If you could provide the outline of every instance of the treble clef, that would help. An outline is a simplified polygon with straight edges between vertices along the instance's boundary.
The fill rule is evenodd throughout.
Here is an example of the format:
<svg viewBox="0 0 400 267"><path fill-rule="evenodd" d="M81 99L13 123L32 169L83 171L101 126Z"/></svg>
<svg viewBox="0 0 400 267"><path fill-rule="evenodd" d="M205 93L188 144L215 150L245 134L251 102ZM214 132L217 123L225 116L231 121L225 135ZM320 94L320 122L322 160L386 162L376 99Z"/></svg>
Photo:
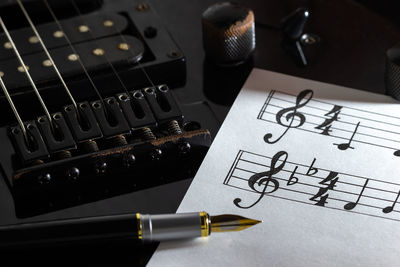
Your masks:
<svg viewBox="0 0 400 267"><path fill-rule="evenodd" d="M249 178L248 183L249 187L260 194L258 199L254 203L249 206L242 206L239 204L242 200L241 198L237 198L233 201L236 206L240 208L247 209L252 207L258 203L264 196L265 194L269 194L274 192L278 190L280 185L278 180L273 178L272 176L278 173L282 170L285 165L286 161L288 157L288 153L284 151L279 151L281 152L276 153L271 160L270 170L268 171L257 173L253 175ZM270 184L272 184L272 190L267 193L267 189ZM278 161L281 161L280 165L276 166ZM263 186L261 191L256 186L260 187Z"/></svg>
<svg viewBox="0 0 400 267"><path fill-rule="evenodd" d="M269 133L264 136L264 141L269 144L277 143L287 132L291 128L296 128L300 127L305 123L306 119L304 115L297 110L301 108L306 105L312 99L313 95L313 90L302 90L298 95L296 99L296 105L292 107L281 109L276 115L276 120L279 125L286 127L285 131L275 140L271 141L272 135L273 134ZM295 119L298 119L298 123L294 124ZM282 121L282 117L284 117L286 121Z"/></svg>

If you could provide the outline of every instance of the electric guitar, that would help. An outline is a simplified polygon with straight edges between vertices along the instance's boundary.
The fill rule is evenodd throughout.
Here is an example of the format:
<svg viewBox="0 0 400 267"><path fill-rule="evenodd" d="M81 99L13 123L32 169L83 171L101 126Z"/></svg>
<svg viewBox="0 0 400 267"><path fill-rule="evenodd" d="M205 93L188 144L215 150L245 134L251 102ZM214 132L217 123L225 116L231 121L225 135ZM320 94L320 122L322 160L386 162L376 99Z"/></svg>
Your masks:
<svg viewBox="0 0 400 267"><path fill-rule="evenodd" d="M336 30L327 30L322 23L314 23L308 28L322 36L322 46L304 48L312 63L306 68L298 68L279 46L280 32L260 27L256 31L258 49L253 59L240 66L228 69L216 67L206 61L202 50L200 20L201 12L214 1L196 1L191 10L188 1L153 1L149 3L136 0L5 0L0 3L0 225L8 225L30 222L130 212L157 213L174 212L182 199L225 115L253 66L265 68L309 78L372 90L378 83L383 63L367 66L358 66L360 73L375 73L366 79L357 75L351 80L339 75L333 80L326 74L335 68L326 50L338 55L353 42L359 42L363 37L352 36L350 41L336 40ZM54 248L27 247L11 251L0 251L0 266L2 260L12 265L27 259L44 263L47 253L61 257L68 255L83 256L88 263L114 263L128 261L135 264L145 265L156 245L135 246L133 251L130 243L119 239L116 243ZM287 1L289 5L251 1L246 3L256 11L256 22L278 23L280 18L297 8L298 4ZM396 31L388 30L381 41L382 47L365 45L365 51L359 51L373 57L399 37ZM379 27L387 23L355 4L336 4L335 8L349 8L368 15L375 23L369 34L373 36ZM318 4L315 10L318 22L332 8L327 4ZM280 10L274 14L264 14L267 8ZM340 28L342 35L349 36L354 32ZM335 59L340 60L351 54L346 53ZM70 258L67 262L76 263L78 259ZM357 30L367 27L360 22ZM155 10L161 11L162 20ZM344 68L350 72L351 64ZM337 46L328 47L336 41ZM380 51L371 53L373 48Z"/></svg>

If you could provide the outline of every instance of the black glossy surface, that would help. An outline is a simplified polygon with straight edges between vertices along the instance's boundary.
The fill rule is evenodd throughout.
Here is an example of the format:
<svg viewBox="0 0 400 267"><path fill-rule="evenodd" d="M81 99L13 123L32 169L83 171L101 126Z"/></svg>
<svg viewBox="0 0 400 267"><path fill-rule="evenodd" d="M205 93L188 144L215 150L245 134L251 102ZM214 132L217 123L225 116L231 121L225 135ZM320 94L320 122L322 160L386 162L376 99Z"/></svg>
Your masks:
<svg viewBox="0 0 400 267"><path fill-rule="evenodd" d="M138 223L135 212L128 214L119 214L86 218L73 218L64 220L46 221L39 222L13 225L0 227L0 248L3 250L10 250L15 247L21 248L25 247L28 249L32 247L57 246L73 246L82 242L109 242L113 240L128 239L138 239Z"/></svg>
<svg viewBox="0 0 400 267"><path fill-rule="evenodd" d="M281 35L278 31L264 27L256 27L257 47L253 62L256 67L336 84L377 92L384 92L384 71L385 51L400 40L400 32L392 23L356 2L348 0L334 1L313 0L257 1L243 1L255 11L256 21L266 24L278 24L281 18L301 6L310 8L311 15L304 31L318 34L323 41L314 47L310 46L304 49L311 65L300 69L280 47ZM204 121L203 127L210 129L213 136L215 135L252 66L252 62L235 69L223 69L217 68L204 61L201 36L201 14L211 4L218 1L204 0L152 0L150 2L160 16L187 58L187 81L185 86L175 89L174 92L183 111L191 112L191 116L198 121ZM191 181L190 179L79 206L23 220L16 219L13 202L4 180L0 178L0 224L49 219L111 214L127 212L158 213L175 212ZM52 254L65 264L81 264L122 266L143 265L147 260L155 246L138 248L122 242L117 244L97 245L59 250L43 249L4 255L0 255L0 266L7 266L13 263L26 260L43 264L54 265L47 255ZM131 8L135 8L133 1L118 0ZM381 3L380 8L390 8Z"/></svg>

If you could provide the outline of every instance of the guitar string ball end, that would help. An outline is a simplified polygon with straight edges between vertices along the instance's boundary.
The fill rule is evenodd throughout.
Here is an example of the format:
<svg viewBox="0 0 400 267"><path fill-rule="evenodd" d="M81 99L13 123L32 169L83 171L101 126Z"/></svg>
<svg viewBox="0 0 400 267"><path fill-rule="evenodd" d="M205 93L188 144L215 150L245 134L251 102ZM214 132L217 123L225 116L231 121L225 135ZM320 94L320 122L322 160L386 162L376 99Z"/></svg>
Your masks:
<svg viewBox="0 0 400 267"><path fill-rule="evenodd" d="M222 2L210 6L202 15L203 46L206 53L207 58L215 63L215 64L223 66L231 66L238 65L246 61L252 54L255 49L256 42L255 37L255 23L254 14L252 10L242 5L229 2Z"/></svg>

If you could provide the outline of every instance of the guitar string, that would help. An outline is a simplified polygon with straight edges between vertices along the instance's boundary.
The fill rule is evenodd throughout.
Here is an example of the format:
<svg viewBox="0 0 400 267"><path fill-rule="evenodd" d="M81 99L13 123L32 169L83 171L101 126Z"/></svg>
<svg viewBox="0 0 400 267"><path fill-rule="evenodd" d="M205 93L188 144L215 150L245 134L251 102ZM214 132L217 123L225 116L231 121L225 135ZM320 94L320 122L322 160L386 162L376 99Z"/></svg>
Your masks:
<svg viewBox="0 0 400 267"><path fill-rule="evenodd" d="M123 82L120 76L116 70L114 66L107 56L107 52L105 52L104 55L103 55L114 74L117 79L122 86L124 90L128 95L129 97L129 92L127 88ZM70 2L77 13L77 14L84 24L88 25L85 20L79 9L75 4L75 2L71 1ZM91 39L95 42L96 46L98 46L99 48L97 37L96 39L90 27L88 26L88 31L91 36Z"/></svg>
<svg viewBox="0 0 400 267"><path fill-rule="evenodd" d="M73 96L48 50L23 4L20 0L16 0L19 6L24 15L46 54L70 99L76 111L78 111L77 104ZM52 118L29 72L29 71L21 57L19 52L14 43L3 21L0 16L0 23L16 55L38 98L45 112L48 119L52 126L53 122ZM14 113L26 139L27 139L27 132L22 120L13 102L3 81L0 76L0 83L4 93ZM54 12L47 1L48 0L44 0L44 3L61 31L62 30L67 41L73 52L78 55L70 40L66 35ZM101 101L104 105L104 101L98 89L89 74L79 56L78 59L86 75ZM106 56L106 59L121 84L129 97L129 92L112 63L111 63ZM154 84L148 74L138 60L137 63L153 87L155 87ZM129 45L126 39L113 23L113 26L117 31L122 40ZM78 7L74 1L70 1L81 18L83 17ZM96 40L90 29L89 30L93 40ZM127 50L133 55L134 55L131 49Z"/></svg>
<svg viewBox="0 0 400 267"><path fill-rule="evenodd" d="M31 26L42 45L45 51L53 65L62 82L70 97L73 102L75 107L77 107L76 102L75 102L59 72L57 67L55 66L54 62L49 54L47 49L44 45L40 37L32 23L29 17L24 10L23 6L21 6L26 17L31 25ZM4 84L0 76L0 83L6 95L6 96L16 115L17 119L21 126L24 132L26 135L26 131L24 127L21 119L15 107L12 103L13 103ZM127 92L127 90L120 77L116 72L115 68L112 65L107 59L108 63L109 62L118 78L125 89ZM7 32L6 34L7 36L14 49L14 52L18 53L17 55L18 57L19 52L13 44L11 39L8 35ZM24 61L20 61L25 71L29 77L31 79L27 69L26 68L23 62ZM4 32L8 31L7 30L0 16L0 22L2 25ZM126 40L120 32L120 35L127 44ZM36 87L33 82L33 86L37 92ZM17 0L18 4L23 4L18 0ZM39 95L39 99L42 101L41 97ZM44 108L47 109L44 104L44 102L43 101ZM50 117L48 116L50 121L51 119L51 115ZM145 71L146 75L147 77L147 73ZM389 201L391 200L386 200Z"/></svg>
<svg viewBox="0 0 400 267"><path fill-rule="evenodd" d="M51 127L53 130L53 121L51 116L36 86L36 85L31 76L28 69L25 64L13 40L2 18L0 16L0 24L7 38L11 45L13 50L17 57L25 73L25 74L34 90L35 93L41 105L45 112L46 117L47 117Z"/></svg>
<svg viewBox="0 0 400 267"><path fill-rule="evenodd" d="M27 131L26 130L25 126L13 101L6 87L2 78L0 76L0 84L4 93L4 94L6 97L18 122L22 131L26 141L28 141Z"/></svg>
<svg viewBox="0 0 400 267"><path fill-rule="evenodd" d="M76 56L77 54L77 59L80 65L83 70L85 75L90 83L101 103L105 108L104 100L99 90L88 72L75 48L72 43L68 36L65 33L64 29L47 0L43 0L44 3L50 14L57 25L58 28L64 33L64 37L72 51ZM107 115L107 109L104 109L104 111Z"/></svg>
<svg viewBox="0 0 400 267"><path fill-rule="evenodd" d="M65 90L69 97L75 109L77 114L79 114L77 104L66 83L65 82L59 70L49 52L40 35L30 17L21 0L17 0L17 2L25 17L29 23L31 28L36 36L52 65Z"/></svg>
<svg viewBox="0 0 400 267"><path fill-rule="evenodd" d="M53 19L56 21L59 26L60 29L64 32L64 36L69 40L68 42L71 47L73 47L72 43L67 36L62 28L61 24L57 18L57 17L49 4L47 0L44 0L45 3L47 7L52 15ZM129 97L129 92L127 88L123 82L119 75L116 71L114 66L112 64L108 59L109 58L105 57L109 65L113 70L114 73L120 82L124 89L128 94ZM75 4L76 3L71 2L71 3L74 7L76 11L82 19L82 17L83 17L79 9ZM143 71L146 75L151 83L153 84L151 80L148 76L144 69L142 68ZM91 32L92 38L95 42L96 40L97 39L93 38L93 34ZM105 106L104 103L104 101L102 101L103 106ZM140 66L141 66L139 62L138 60L139 67ZM97 90L99 93L100 94L99 90ZM76 50L75 53L77 54ZM90 32L90 27L89 30Z"/></svg>
<svg viewBox="0 0 400 267"><path fill-rule="evenodd" d="M58 68L55 63L42 39L23 4L20 0L16 0L20 8L31 27L51 63L61 82L68 95L71 100L76 111L78 111L77 103L74 98L64 80ZM53 120L29 72L29 71L21 57L19 52L14 43L3 21L0 16L0 23L21 65L33 88L42 106L52 127L53 125ZM27 132L22 120L13 102L3 81L0 76L0 84L5 95L21 128L25 138L27 139ZM104 102L102 97L96 86L87 71L82 61L77 57L86 75L96 92L101 102ZM63 28L59 22L54 12L46 0L44 2L50 13L60 29L64 32ZM107 57L107 60L122 85L129 96L129 92L111 63ZM139 66L142 70L151 84L155 86L145 70L138 61ZM75 54L78 54L67 36L63 34ZM78 12L80 17L83 17L78 7L73 2L74 7ZM127 44L126 40L118 30L118 33ZM92 33L91 33L93 41L95 39ZM134 53L130 50L129 50L132 54Z"/></svg>
<svg viewBox="0 0 400 267"><path fill-rule="evenodd" d="M153 88L155 88L155 85L147 72L140 62L140 60L138 60L137 63L139 67L144 74L146 78ZM129 44L126 39L122 34L117 28L114 23L112 26L116 31L121 38L121 40L125 43L129 45ZM83 17L82 13L79 8L75 1L76 0L70 0L71 4L75 7L74 8L78 13L81 18ZM135 56L131 49L128 49L132 56ZM129 92L127 91L128 96L129 96ZM93 35L92 33L92 37L94 37ZM120 77L119 75L118 77ZM90 29L89 30L90 32Z"/></svg>

